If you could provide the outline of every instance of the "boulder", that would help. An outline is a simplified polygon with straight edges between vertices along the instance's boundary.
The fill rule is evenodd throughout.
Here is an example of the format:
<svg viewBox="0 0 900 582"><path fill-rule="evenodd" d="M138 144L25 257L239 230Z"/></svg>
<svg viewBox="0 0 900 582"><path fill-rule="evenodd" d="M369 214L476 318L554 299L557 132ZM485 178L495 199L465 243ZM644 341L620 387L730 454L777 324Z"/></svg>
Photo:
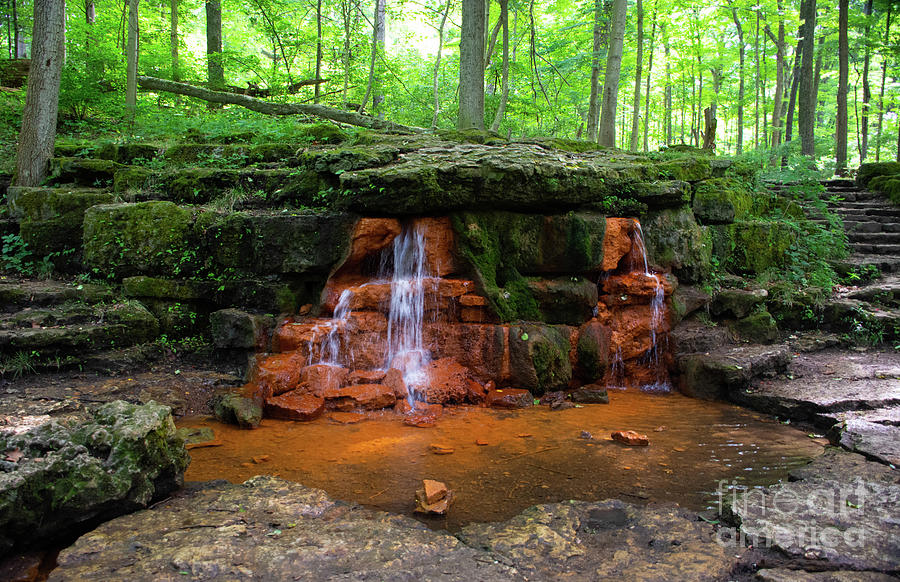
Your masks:
<svg viewBox="0 0 900 582"><path fill-rule="evenodd" d="M349 371L345 368L338 366L327 364L313 364L302 369L299 379L299 384L303 386L305 390L317 396L321 396L331 390L336 390L345 384Z"/></svg>
<svg viewBox="0 0 900 582"><path fill-rule="evenodd" d="M328 390L323 394L329 410L347 411L358 409L376 410L393 406L397 399L390 387L379 384L360 384L341 388Z"/></svg>
<svg viewBox="0 0 900 582"><path fill-rule="evenodd" d="M724 398L728 395L734 396L748 386L752 379L763 376L772 376L785 370L792 357L789 350L786 346L767 346L750 345L735 347L726 346L711 352L686 354L675 358L679 374L678 379L679 390L688 396L710 400Z"/></svg>
<svg viewBox="0 0 900 582"><path fill-rule="evenodd" d="M692 208L694 215L701 224L728 224L742 218L749 213L753 203L753 196L745 183L735 178L711 178L695 184Z"/></svg>
<svg viewBox="0 0 900 582"><path fill-rule="evenodd" d="M446 404L451 403L462 403L466 401L469 395L469 385L468 370L451 358L443 358L438 360L431 362L427 370L428 380L425 390L425 398L428 403Z"/></svg>
<svg viewBox="0 0 900 582"><path fill-rule="evenodd" d="M609 397L606 387L596 384L588 384L577 389L571 392L569 397L574 402L588 404L609 404Z"/></svg>
<svg viewBox="0 0 900 582"><path fill-rule="evenodd" d="M606 374L609 366L611 331L608 327L597 321L590 321L579 328L576 351L577 363L577 375L583 380L590 383L598 380Z"/></svg>
<svg viewBox="0 0 900 582"><path fill-rule="evenodd" d="M289 420L309 421L320 417L325 409L325 400L318 396L297 390L266 398L265 413L267 417Z"/></svg>
<svg viewBox="0 0 900 582"><path fill-rule="evenodd" d="M4 460L0 477L0 554L13 547L45 543L91 529L100 521L145 507L153 501L164 497L182 485L184 472L190 460L183 443L177 435L169 408L152 402L138 406L118 401L100 406L86 422L68 425L52 421L27 432L10 436L0 435L0 451L19 451L15 462Z"/></svg>
<svg viewBox="0 0 900 582"><path fill-rule="evenodd" d="M729 328L742 340L754 343L766 344L770 344L779 340L780 336L777 324L775 320L769 312L763 309L749 315L732 323Z"/></svg>
<svg viewBox="0 0 900 582"><path fill-rule="evenodd" d="M686 208L649 213L642 221L642 230L650 264L665 270L670 270L681 282L689 284L703 282L711 271L712 248L708 243L703 231L696 221L692 212Z"/></svg>
<svg viewBox="0 0 900 582"><path fill-rule="evenodd" d="M254 399L241 396L237 394L226 394L216 399L213 404L213 410L216 418L225 423L230 424L235 424L243 428L257 428L262 420L263 412L262 408Z"/></svg>
<svg viewBox="0 0 900 582"><path fill-rule="evenodd" d="M632 430L625 431L616 431L611 434L611 438L614 440L630 446L648 446L650 443L649 438L645 435L636 432Z"/></svg>
<svg viewBox="0 0 900 582"><path fill-rule="evenodd" d="M261 357L256 368L256 382L258 386L259 393L265 398L283 393L297 388L301 379L301 373L305 368L306 358L297 353L284 353Z"/></svg>
<svg viewBox="0 0 900 582"><path fill-rule="evenodd" d="M236 309L230 308L211 313L209 317L212 337L214 345L219 348L252 349L264 349L269 334L274 326L274 318L269 315L254 314Z"/></svg>
<svg viewBox="0 0 900 582"><path fill-rule="evenodd" d="M536 301L541 315L541 320L553 324L561 324L577 326L591 319L594 315L598 299L598 293L597 284L590 280L577 277L567 277L565 278L529 280L527 284L529 290Z"/></svg>
<svg viewBox="0 0 900 582"><path fill-rule="evenodd" d="M572 377L572 369L569 357L571 346L569 338L570 334L568 328L545 326L528 325L510 327L509 336L510 365L512 380L515 384L532 391L538 395L567 387Z"/></svg>
<svg viewBox="0 0 900 582"><path fill-rule="evenodd" d="M488 390L485 400L485 405L489 407L510 409L521 408L527 408L533 406L534 398L531 392L523 389L509 388L503 389Z"/></svg>
<svg viewBox="0 0 900 582"><path fill-rule="evenodd" d="M718 292L710 305L710 311L713 315L718 316L729 315L738 318L744 318L751 314L757 306L763 304L768 296L768 292L764 289L723 289Z"/></svg>

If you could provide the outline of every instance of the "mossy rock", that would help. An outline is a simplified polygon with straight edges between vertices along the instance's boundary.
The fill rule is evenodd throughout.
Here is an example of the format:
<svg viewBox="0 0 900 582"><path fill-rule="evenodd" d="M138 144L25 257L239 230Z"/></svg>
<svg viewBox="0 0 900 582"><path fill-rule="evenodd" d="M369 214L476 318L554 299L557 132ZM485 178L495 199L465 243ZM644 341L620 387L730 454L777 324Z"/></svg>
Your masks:
<svg viewBox="0 0 900 582"><path fill-rule="evenodd" d="M336 125L331 123L320 123L303 127L300 133L317 142L331 144L337 144L346 141L350 138L350 134L346 132Z"/></svg>
<svg viewBox="0 0 900 582"><path fill-rule="evenodd" d="M789 264L790 258L787 252L799 237L799 230L789 223L754 220L736 222L732 224L706 227L711 240L714 254L719 263L731 273L740 274L760 274L768 270L781 268Z"/></svg>
<svg viewBox="0 0 900 582"><path fill-rule="evenodd" d="M220 397L214 401L213 408L215 416L222 422L229 424L235 424L242 428L254 428L258 427L262 419L263 413L262 407L252 399L235 394L227 394Z"/></svg>
<svg viewBox="0 0 900 582"><path fill-rule="evenodd" d="M861 188L865 188L870 185L870 181L879 176L893 176L900 175L900 162L892 161L887 162L879 162L865 163L860 165L857 172L856 182Z"/></svg>
<svg viewBox="0 0 900 582"><path fill-rule="evenodd" d="M577 374L583 381L590 384L602 380L609 367L609 348L611 340L611 330L598 322L594 321L582 325L579 331L578 342L576 348Z"/></svg>
<svg viewBox="0 0 900 582"><path fill-rule="evenodd" d="M694 184L693 212L700 224L730 224L736 219L743 219L750 211L753 205L753 197L751 192L743 182L734 178L713 178Z"/></svg>
<svg viewBox="0 0 900 582"><path fill-rule="evenodd" d="M491 145L504 145L509 142L497 133L487 130L472 129L441 129L436 132L438 136L445 140L460 143Z"/></svg>
<svg viewBox="0 0 900 582"><path fill-rule="evenodd" d="M869 183L869 189L885 194L895 205L900 205L900 173L893 175L889 175L877 176L871 179Z"/></svg>
<svg viewBox="0 0 900 582"><path fill-rule="evenodd" d="M772 315L767 310L759 310L730 324L729 327L741 340L763 344L770 344L779 340L780 336L777 324Z"/></svg>
<svg viewBox="0 0 900 582"><path fill-rule="evenodd" d="M396 160L400 153L400 148L389 144L377 144L366 146L357 145L330 149L313 149L298 154L298 164L302 167L321 173L328 173L339 175L345 172L369 168L384 166Z"/></svg>
<svg viewBox="0 0 900 582"><path fill-rule="evenodd" d="M705 281L711 271L712 248L690 209L682 208L650 213L642 219L642 229L650 263L665 270L671 270L683 283L696 283Z"/></svg>
<svg viewBox="0 0 900 582"><path fill-rule="evenodd" d="M533 325L512 326L509 332L510 366L515 387L528 389L534 394L539 396L547 392L561 390L567 387L572 377L572 370L569 358L570 345L568 337L571 328Z"/></svg>
<svg viewBox="0 0 900 582"><path fill-rule="evenodd" d="M453 215L452 220L457 235L459 255L488 298L493 310L502 321L528 320L544 321L548 315L553 319L558 316L568 321L580 323L582 315L560 312L552 305L558 302L549 288L540 294L548 311L543 312L537 288L529 282L525 275L566 274L577 277L599 272L603 257L603 240L606 225L605 216L592 213L573 213L549 216L499 212L466 212Z"/></svg>
<svg viewBox="0 0 900 582"><path fill-rule="evenodd" d="M208 318L210 310L209 303L205 301L191 302L145 299L141 301L156 318L159 324L159 333L164 335L168 338L173 339L206 335L209 328Z"/></svg>
<svg viewBox="0 0 900 582"><path fill-rule="evenodd" d="M84 261L87 266L95 268L101 273L118 277L142 274L171 276L186 272L195 267L198 259L196 242L192 238L193 211L166 201L150 201L132 204L127 203L95 206L86 211L84 225Z"/></svg>
<svg viewBox="0 0 900 582"><path fill-rule="evenodd" d="M152 160L158 156L161 149L159 145L147 143L126 143L104 142L97 145L93 155L98 158L117 162L120 164L132 164L136 162Z"/></svg>
<svg viewBox="0 0 900 582"><path fill-rule="evenodd" d="M143 190L151 185L157 174L149 169L137 166L125 166L117 169L114 175L113 186L113 190L117 193L124 193L135 190Z"/></svg>
<svg viewBox="0 0 900 582"><path fill-rule="evenodd" d="M73 157L65 158L51 158L50 163L48 182L52 184L75 184L88 187L108 187L112 185L114 176L121 165L111 160L77 158Z"/></svg>
<svg viewBox="0 0 900 582"><path fill-rule="evenodd" d="M152 402L144 405L134 405L119 401L103 405L86 421L69 425L53 421L21 434L0 437L0 451L19 450L24 456L17 462L0 461L4 465L0 475L0 554L16 546L26 547L83 533L98 522L146 507L155 500L163 498L183 484L183 474L190 461L183 442L177 435L170 409Z"/></svg>
<svg viewBox="0 0 900 582"><path fill-rule="evenodd" d="M251 350L258 347L262 347L267 335L274 327L275 321L273 317L264 315L250 313L235 309L223 309L210 314L211 335L214 345L219 348L228 349L240 349Z"/></svg>
<svg viewBox="0 0 900 582"><path fill-rule="evenodd" d="M578 326L592 318L597 307L598 299L597 283L587 279L576 277L566 277L555 279L528 279L528 286L529 290L536 301L541 315L540 320L548 323Z"/></svg>
<svg viewBox="0 0 900 582"><path fill-rule="evenodd" d="M661 162L655 165L658 179L669 179L690 182L695 182L707 179L712 177L712 170L710 164L710 157L704 155L688 156Z"/></svg>
<svg viewBox="0 0 900 582"><path fill-rule="evenodd" d="M212 281L178 280L166 279L144 276L135 276L122 279L123 293L128 297L143 299L162 299L176 301L198 301L211 296L217 283Z"/></svg>

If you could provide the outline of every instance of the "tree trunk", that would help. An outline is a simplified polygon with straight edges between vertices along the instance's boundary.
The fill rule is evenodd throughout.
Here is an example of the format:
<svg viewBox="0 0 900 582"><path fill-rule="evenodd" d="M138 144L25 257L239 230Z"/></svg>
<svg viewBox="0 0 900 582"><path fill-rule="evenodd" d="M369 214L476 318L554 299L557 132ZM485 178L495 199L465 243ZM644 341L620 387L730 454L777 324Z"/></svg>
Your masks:
<svg viewBox="0 0 900 582"><path fill-rule="evenodd" d="M126 89L126 106L129 124L133 127L136 111L136 96L137 88L136 77L138 62L138 39L139 31L138 6L139 0L128 0L128 11L129 9L127 44Z"/></svg>
<svg viewBox="0 0 900 582"><path fill-rule="evenodd" d="M715 141L717 122L712 106L711 106L704 109L704 127L705 129L703 133L703 149L715 150Z"/></svg>
<svg viewBox="0 0 900 582"><path fill-rule="evenodd" d="M847 97L849 78L849 57L848 34L849 0L839 0L839 36L838 40L839 74L837 97L836 135L836 175L846 175L848 124Z"/></svg>
<svg viewBox="0 0 900 582"><path fill-rule="evenodd" d="M802 41L798 109L798 132L800 136L802 155L813 158L815 154L814 143L814 134L816 95L814 88L813 66L814 58L814 33L816 21L816 0L801 0L800 15L803 30Z"/></svg>
<svg viewBox="0 0 900 582"><path fill-rule="evenodd" d="M767 147L769 143L768 136L769 127L768 122L768 112L766 102L766 83L768 76L767 66L768 62L767 53L767 38L763 35L762 42L763 68L761 82L761 100L762 122L762 131L763 135L762 142L763 148Z"/></svg>
<svg viewBox="0 0 900 582"><path fill-rule="evenodd" d="M869 34L870 36L870 26L869 22L873 11L873 0L867 0L864 9L864 13L866 17L866 22L864 30L863 41L865 45L864 54L864 64L862 77L863 91L863 95L862 114L860 122L860 138L859 147L860 163L864 163L867 156L869 133L869 116L871 96L871 90L869 80L869 72L871 56Z"/></svg>
<svg viewBox="0 0 900 582"><path fill-rule="evenodd" d="M316 80L321 79L321 70L323 57L322 34L322 0L317 0L316 9L316 26L317 30L316 43L316 53L315 76ZM321 83L316 83L314 87L314 103L318 104L321 94Z"/></svg>
<svg viewBox="0 0 900 582"><path fill-rule="evenodd" d="M276 103L258 99L245 95L227 92L217 92L184 83L178 83L153 77L139 76L138 80L141 87L148 90L176 93L219 104L235 104L267 115L307 115L319 117L342 123L383 131L406 134L424 132L422 128L406 126L340 109L317 104L285 103Z"/></svg>
<svg viewBox="0 0 900 582"><path fill-rule="evenodd" d="M609 46L602 99L598 136L599 145L611 147L615 146L615 138L616 108L624 39L624 34L627 6L627 0L613 0L612 9L612 17L609 40Z"/></svg>
<svg viewBox="0 0 900 582"><path fill-rule="evenodd" d="M670 46L665 21L661 25L661 35L663 40L665 57L665 71L666 79L664 93L664 104L665 144L667 147L671 145L673 139L672 126L672 117L673 113L672 102L672 91L670 57Z"/></svg>
<svg viewBox="0 0 900 582"><path fill-rule="evenodd" d="M656 17L657 15L656 4L655 2L652 17L652 22L647 73L646 77L645 100L645 112L643 138L643 152L649 151L649 141L650 107L651 103L650 96L650 87L654 52L654 48L656 29Z"/></svg>
<svg viewBox="0 0 900 582"><path fill-rule="evenodd" d="M386 43L386 0L376 0L375 28L375 38L377 45L378 54L384 55ZM381 79L377 67L373 69L375 75L373 86L375 93L373 97L373 114L377 114L379 106L384 102L385 98Z"/></svg>
<svg viewBox="0 0 900 582"><path fill-rule="evenodd" d="M879 110L877 127L876 146L876 162L880 160L880 149L883 126L884 102L885 85L886 83L887 58L882 58L882 77L879 96ZM886 26L884 46L889 47L892 3L888 3Z"/></svg>
<svg viewBox="0 0 900 582"><path fill-rule="evenodd" d="M735 24L738 36L739 48L739 82L738 97L737 120L736 152L739 156L743 150L743 134L744 100L745 87L744 80L745 56L745 49L743 31L742 25L738 16L737 8L733 5L731 7L733 20Z"/></svg>
<svg viewBox="0 0 900 582"><path fill-rule="evenodd" d="M499 17L498 20L488 37L488 42L485 54L485 59L484 66L487 71L492 61L494 51L496 47L496 42L500 33L500 30L502 26L502 22ZM489 2L486 11L486 20L489 25Z"/></svg>
<svg viewBox="0 0 900 582"><path fill-rule="evenodd" d="M703 108L703 75L701 22L698 8L694 7L693 11L695 31L696 51L698 78L698 85L696 109L697 115L697 132L695 135L695 145L700 148L700 123L704 115Z"/></svg>
<svg viewBox="0 0 900 582"><path fill-rule="evenodd" d="M14 47L14 59L25 58L24 49L24 44L21 40L18 18L17 6L18 0L12 0L12 15L13 25Z"/></svg>
<svg viewBox="0 0 900 582"><path fill-rule="evenodd" d="M632 119L629 149L636 152L639 142L640 101L643 52L643 15L642 0L636 0L635 10L637 14L637 48L634 93L633 98Z"/></svg>
<svg viewBox="0 0 900 582"><path fill-rule="evenodd" d="M375 0L374 16L373 21L373 30L368 81L365 95L362 100L358 110L359 114L364 111L369 98L372 93L376 79L376 65L379 47L384 41L384 23L382 19L384 18L384 4L385 0ZM373 113L380 102L377 94L373 99Z"/></svg>
<svg viewBox="0 0 900 582"><path fill-rule="evenodd" d="M484 51L485 5L483 0L462 0L462 17L460 49L459 111L457 125L458 129L484 129Z"/></svg>
<svg viewBox="0 0 900 582"><path fill-rule="evenodd" d="M587 122L587 128L588 140L595 143L597 139L599 113L600 95L599 76L601 68L601 64L600 55L602 47L602 9L601 0L594 0L593 46L591 76L591 89Z"/></svg>
<svg viewBox="0 0 900 582"><path fill-rule="evenodd" d="M172 75L172 80L177 82L180 81L179 64L179 49L178 44L179 40L178 33L178 22L179 18L178 9L178 0L170 0L170 47Z"/></svg>
<svg viewBox="0 0 900 582"><path fill-rule="evenodd" d="M756 27L754 45L754 57L756 61L755 95L754 114L754 146L757 150L760 146L760 114L760 93L761 73L760 68L761 58L759 50L760 26L760 15L758 9L756 12Z"/></svg>
<svg viewBox="0 0 900 582"><path fill-rule="evenodd" d="M765 31L775 46L776 50L776 81L775 92L773 100L771 147L774 148L781 144L781 129L780 125L782 117L784 83L784 62L786 50L784 23L782 18L783 10L783 0L778 0L778 12L779 16L778 25L778 34L777 38L771 31L767 24Z"/></svg>
<svg viewBox="0 0 900 582"><path fill-rule="evenodd" d="M60 83L65 47L64 27L65 17L65 4L63 0L34 0L34 21L32 47L32 61L27 84L26 101L22 117L22 125L18 140L14 184L20 186L39 186L47 174L49 161L53 154L56 129Z"/></svg>
<svg viewBox="0 0 900 582"><path fill-rule="evenodd" d="M210 90L221 90L225 88L224 69L222 58L222 16L220 0L207 0L205 4L206 15L207 61L208 83Z"/></svg>
<svg viewBox="0 0 900 582"><path fill-rule="evenodd" d="M508 100L509 86L508 82L509 76L509 43L508 10L508 0L499 0L501 10L499 19L502 23L502 55L501 92L501 99L492 124L491 125L491 131L498 132L500 125L504 118L506 105Z"/></svg>
<svg viewBox="0 0 900 582"><path fill-rule="evenodd" d="M452 0L447 0L438 31L439 36L438 41L437 54L433 74L434 111L431 126L433 130L437 127L439 111L440 111L439 76L440 67L442 55L442 49L444 36L444 32Z"/></svg>
<svg viewBox="0 0 900 582"><path fill-rule="evenodd" d="M794 56L794 63L792 69L790 89L785 128L785 143L792 141L793 133L793 124L796 108L797 94L800 76L800 68L802 44L802 30L798 34L799 39Z"/></svg>

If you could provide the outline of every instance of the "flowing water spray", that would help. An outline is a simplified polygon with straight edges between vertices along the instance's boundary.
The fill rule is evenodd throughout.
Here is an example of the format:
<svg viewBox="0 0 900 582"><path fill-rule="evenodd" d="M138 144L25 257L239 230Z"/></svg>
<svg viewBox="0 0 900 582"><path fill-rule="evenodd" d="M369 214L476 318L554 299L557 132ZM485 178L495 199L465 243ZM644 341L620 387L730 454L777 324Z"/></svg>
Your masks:
<svg viewBox="0 0 900 582"><path fill-rule="evenodd" d="M639 221L635 220L634 243L641 258L644 276L652 279L655 283L655 292L650 304L651 311L650 332L650 349L647 355L649 365L654 369L656 377L655 382L641 388L652 390L668 391L670 387L660 361L661 343L667 343L667 337L661 338L659 332L663 325L665 313L665 289L659 276L650 270L648 260L648 255L645 244L641 225Z"/></svg>
<svg viewBox="0 0 900 582"><path fill-rule="evenodd" d="M424 391L428 378L427 368L430 361L430 352L424 348L423 335L426 295L433 281L427 271L425 257L425 234L422 225L407 226L393 241L393 271L391 279L391 295L388 319L388 346L385 367L400 370L408 390L408 401L412 407L417 400L424 400Z"/></svg>

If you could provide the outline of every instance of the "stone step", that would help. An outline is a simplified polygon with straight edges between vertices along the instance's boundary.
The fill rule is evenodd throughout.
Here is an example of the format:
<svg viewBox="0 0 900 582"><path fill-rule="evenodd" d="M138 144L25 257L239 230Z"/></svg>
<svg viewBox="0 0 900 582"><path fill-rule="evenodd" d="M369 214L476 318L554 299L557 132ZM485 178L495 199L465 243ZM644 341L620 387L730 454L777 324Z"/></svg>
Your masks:
<svg viewBox="0 0 900 582"><path fill-rule="evenodd" d="M827 188L834 187L855 187L856 185L855 180L847 178L835 178L833 179L823 180L819 183Z"/></svg>
<svg viewBox="0 0 900 582"><path fill-rule="evenodd" d="M18 330L44 328L89 324L101 318L92 305L78 302L67 302L67 303L50 307L41 307L37 308L27 307L19 311L0 315L0 330Z"/></svg>
<svg viewBox="0 0 900 582"><path fill-rule="evenodd" d="M839 203L828 205L838 208L844 208L848 209L853 208L895 208L879 200L864 200L862 201L843 201Z"/></svg>
<svg viewBox="0 0 900 582"><path fill-rule="evenodd" d="M880 232L891 233L900 233L900 223L894 222L881 222L868 220L862 221L844 220L844 226L848 233L853 232L863 232L876 233Z"/></svg>
<svg viewBox="0 0 900 582"><path fill-rule="evenodd" d="M836 268L842 272L849 272L870 265L875 267L882 273L900 273L900 257L896 256L880 255L876 255L861 253L856 253L845 259L835 263Z"/></svg>
<svg viewBox="0 0 900 582"><path fill-rule="evenodd" d="M8 280L0 282L0 312L12 313L25 308L37 308L61 304L75 301L90 305L103 302L113 301L115 296L112 289L104 285L93 284L65 283L57 281L28 281Z"/></svg>
<svg viewBox="0 0 900 582"><path fill-rule="evenodd" d="M862 254L885 255L889 255L900 256L900 244L878 244L856 243L851 243L851 248L854 253Z"/></svg>
<svg viewBox="0 0 900 582"><path fill-rule="evenodd" d="M34 317L33 326L0 329L0 352L7 354L25 353L36 360L60 356L78 358L85 354L107 349L125 347L150 341L158 334L158 321L143 305L135 303L119 303L91 309L91 314L83 313L84 321L77 323L72 315L68 325L43 326L38 322L50 323L54 318L50 309L41 317ZM7 322L25 322L31 314L19 312L5 318Z"/></svg>
<svg viewBox="0 0 900 582"><path fill-rule="evenodd" d="M862 217L869 216L875 216L888 217L895 221L900 222L900 208L873 207L869 208L836 208L832 210L843 217L849 217L858 216Z"/></svg>
<svg viewBox="0 0 900 582"><path fill-rule="evenodd" d="M112 202L114 197L110 190L103 188L75 187L66 186L56 187L32 187L10 186L7 191L7 202L11 218L19 219L26 218L33 220L46 220L64 216L74 211L80 211L82 217L84 209L94 205Z"/></svg>
<svg viewBox="0 0 900 582"><path fill-rule="evenodd" d="M884 244L891 245L900 244L900 233L896 232L863 232L855 231L848 234L849 241L853 243L859 243L876 244L880 245Z"/></svg>
<svg viewBox="0 0 900 582"><path fill-rule="evenodd" d="M48 182L52 185L74 184L80 186L96 188L107 188L112 186L116 171L124 166L113 161L87 158L62 157L60 158L51 158Z"/></svg>

